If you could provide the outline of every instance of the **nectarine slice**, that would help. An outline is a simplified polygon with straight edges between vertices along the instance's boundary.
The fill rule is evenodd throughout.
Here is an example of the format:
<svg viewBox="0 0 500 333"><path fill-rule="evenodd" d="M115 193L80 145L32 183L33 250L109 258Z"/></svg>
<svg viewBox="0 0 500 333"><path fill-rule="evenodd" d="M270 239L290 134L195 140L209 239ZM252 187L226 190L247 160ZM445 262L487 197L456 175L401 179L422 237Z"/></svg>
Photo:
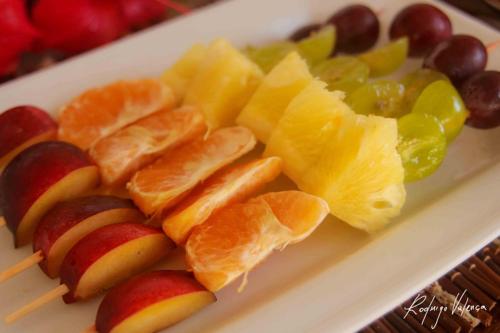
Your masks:
<svg viewBox="0 0 500 333"><path fill-rule="evenodd" d="M212 213L225 206L245 199L260 188L277 177L280 173L282 164L280 158L276 157L270 157L251 162L225 170L222 170L207 179L207 181L201 184L166 217L163 221L163 229L168 236L178 244L183 244L193 227L203 223Z"/></svg>
<svg viewBox="0 0 500 333"><path fill-rule="evenodd" d="M216 301L215 295L208 291L193 278L192 274L181 271L153 271L133 278L110 290L99 307L96 318L96 330L101 333L150 333L157 332L174 324L186 318L210 304Z"/></svg>
<svg viewBox="0 0 500 333"><path fill-rule="evenodd" d="M34 235L33 242L33 250L35 253L40 251L44 259L39 265L49 277L54 278L58 276L61 264L66 255L77 242L90 233L106 225L124 222L135 222L139 223L144 221L144 217L135 207L130 200L123 199L111 196L91 196L76 199L58 204L45 215L40 222Z"/></svg>
<svg viewBox="0 0 500 333"><path fill-rule="evenodd" d="M19 106L9 109L0 115L0 175L7 164L17 155L25 149L37 143L53 139L56 137L57 129L57 124L45 111L33 106Z"/></svg>
<svg viewBox="0 0 500 333"><path fill-rule="evenodd" d="M166 154L152 164L135 174L127 186L133 200L144 213L150 215L171 207L176 203L199 183L207 178L219 169L232 162L252 149L257 142L251 131L243 127L231 127L221 129L213 132L206 138L201 137L189 144L180 147Z"/></svg>
<svg viewBox="0 0 500 333"><path fill-rule="evenodd" d="M161 231L155 228L135 223L119 223L105 226L92 232L79 241L67 254L62 264L60 272L61 283L67 286L70 292L63 296L64 302L69 303L89 298L138 273L151 266L167 255L174 245Z"/></svg>
<svg viewBox="0 0 500 333"><path fill-rule="evenodd" d="M2 194L2 200L1 204L4 217L10 229L14 234L15 243L16 247L28 244L32 239L33 234L41 217L58 202L74 198L95 187L99 181L98 168L92 164L83 151L68 143L53 141L49 141L37 144L23 151L10 162L5 169L1 179L0 190Z"/></svg>
<svg viewBox="0 0 500 333"><path fill-rule="evenodd" d="M93 146L98 140L111 134L123 127L130 124L163 108L171 108L176 104L176 100L171 89L157 79L143 79L131 81L120 81L101 87L88 90L74 99L67 105L62 108L59 120L59 139L72 143L85 150Z"/></svg>
<svg viewBox="0 0 500 333"><path fill-rule="evenodd" d="M211 291L217 291L241 275L247 273L270 254L275 249L282 249L290 243L297 242L313 231L329 212L327 204L320 198L298 191L284 191L271 194L266 194L250 200L242 204L236 204L222 209L213 215L204 223L195 227L189 237L185 247L187 262L200 282Z"/></svg>
<svg viewBox="0 0 500 333"><path fill-rule="evenodd" d="M189 141L205 132L206 128L202 114L194 108L184 107L175 110L164 109L140 120L99 141L89 151L91 157L100 168L102 180L105 185L117 185L122 184L129 180L133 173L150 163L167 151Z"/></svg>

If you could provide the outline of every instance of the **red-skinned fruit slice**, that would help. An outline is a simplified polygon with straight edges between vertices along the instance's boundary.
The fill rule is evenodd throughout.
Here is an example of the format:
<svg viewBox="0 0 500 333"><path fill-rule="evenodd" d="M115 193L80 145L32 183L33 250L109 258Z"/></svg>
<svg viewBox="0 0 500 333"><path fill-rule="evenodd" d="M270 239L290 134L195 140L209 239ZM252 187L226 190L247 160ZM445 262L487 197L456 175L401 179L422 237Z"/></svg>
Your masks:
<svg viewBox="0 0 500 333"><path fill-rule="evenodd" d="M39 142L55 139L57 131L57 124L45 111L33 106L19 106L7 110L0 115L0 174L7 164L17 155L25 149Z"/></svg>
<svg viewBox="0 0 500 333"><path fill-rule="evenodd" d="M49 141L36 144L23 151L8 164L1 177L0 190L2 194L1 207L8 227L14 233L15 247L26 245L30 242L39 221L56 203L74 198L96 187L99 182L98 168L92 164L83 151L68 143L53 141Z"/></svg>
<svg viewBox="0 0 500 333"><path fill-rule="evenodd" d="M182 271L155 271L137 276L110 290L103 300L98 310L95 323L96 330L100 333L154 333L166 328L190 316L210 304L216 301L215 295L207 290L195 280L192 274Z"/></svg>
<svg viewBox="0 0 500 333"><path fill-rule="evenodd" d="M102 227L89 234L78 242L69 252L63 262L60 273L61 283L67 286L69 291L63 298L66 303L70 303L80 300L87 299L148 268L167 255L173 247L173 243L158 229L140 224L134 223L120 223Z"/></svg>
<svg viewBox="0 0 500 333"><path fill-rule="evenodd" d="M125 222L135 222L140 223L144 221L144 216L135 208L130 200L109 196L94 195L60 203L50 210L41 220L35 232L33 240L33 254L0 273L0 283L7 280L38 263L44 272L51 278L57 277L63 260L72 247L81 239L98 228L111 224Z"/></svg>
<svg viewBox="0 0 500 333"><path fill-rule="evenodd" d="M90 233L106 225L124 222L135 222L140 223L144 221L143 215L138 211L130 200L120 198L111 196L89 196L61 203L56 206L45 215L40 222L34 235L33 244L33 251L36 252L40 251L44 259L39 265L49 277L54 278L58 276L61 265L66 255L76 243Z"/></svg>

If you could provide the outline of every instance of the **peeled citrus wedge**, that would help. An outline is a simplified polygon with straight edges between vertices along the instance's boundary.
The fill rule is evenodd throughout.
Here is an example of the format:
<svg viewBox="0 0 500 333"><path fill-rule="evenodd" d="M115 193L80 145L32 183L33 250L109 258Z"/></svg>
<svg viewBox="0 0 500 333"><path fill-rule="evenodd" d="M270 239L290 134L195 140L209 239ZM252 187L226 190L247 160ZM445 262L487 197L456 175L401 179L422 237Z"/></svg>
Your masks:
<svg viewBox="0 0 500 333"><path fill-rule="evenodd" d="M58 135L60 140L72 143L85 150L93 146L98 140L111 134L123 127L130 124L163 108L171 108L176 104L176 100L171 89L158 80L149 79L132 81L120 81L98 88L90 89L74 99L68 104L62 108L59 118L59 130Z"/></svg>
<svg viewBox="0 0 500 333"><path fill-rule="evenodd" d="M199 183L221 168L227 165L251 150L256 145L256 140L251 131L243 127L231 127L215 131L206 138L200 137L188 144L168 152L152 164L137 172L127 185L131 197L138 207L147 215L152 215L170 207L175 204Z"/></svg>
<svg viewBox="0 0 500 333"><path fill-rule="evenodd" d="M251 129L259 140L263 142L267 142L272 131L278 122L281 116L291 100L313 80L313 78L309 71L307 63L296 52L292 52L273 68L269 74L264 78L261 84L248 103L237 118L237 123Z"/></svg>
<svg viewBox="0 0 500 333"><path fill-rule="evenodd" d="M196 75L201 64L207 52L207 47L202 44L194 44L187 52L182 55L182 57L163 73L161 79L167 86L171 87L178 99L182 101L190 84Z"/></svg>
<svg viewBox="0 0 500 333"><path fill-rule="evenodd" d="M184 107L174 110L166 109L159 111L132 124L99 141L89 151L90 155L99 167L101 172L101 177L105 185L114 185L123 184L131 177L133 173L150 163L165 152L203 134L206 130L203 116L196 109L189 107Z"/></svg>
<svg viewBox="0 0 500 333"><path fill-rule="evenodd" d="M320 196L328 202L332 214L357 228L372 232L377 230L387 224L390 218L398 215L406 197L404 185L404 171L401 159L396 149L398 142L397 120L375 116L356 115L342 100L342 94L327 91L323 82L315 81L305 89L291 102L270 138L264 156L280 156L284 163L284 171L302 190Z"/></svg>
<svg viewBox="0 0 500 333"><path fill-rule="evenodd" d="M166 217L163 222L163 229L168 236L178 244L184 243L192 228L197 225L201 224L213 213L219 209L229 204L241 201L277 177L281 172L282 159L275 157L271 157L258 160L234 167L227 170L222 170L212 176L205 182L201 184Z"/></svg>
<svg viewBox="0 0 500 333"><path fill-rule="evenodd" d="M282 249L288 244L302 239L311 233L321 222L328 213L328 205L320 198L298 191L286 191L268 194L252 199L245 203L232 205L222 209L213 215L204 223L195 227L186 244L186 255L188 264L193 271L198 281L211 291L217 291L241 275L246 274L269 255L274 249Z"/></svg>
<svg viewBox="0 0 500 333"><path fill-rule="evenodd" d="M199 68L195 77L187 90L184 104L195 106L201 109L207 121L210 130L234 124L234 120L257 88L261 81L263 74L259 67L250 60L226 40L220 39L213 42L209 47Z"/></svg>

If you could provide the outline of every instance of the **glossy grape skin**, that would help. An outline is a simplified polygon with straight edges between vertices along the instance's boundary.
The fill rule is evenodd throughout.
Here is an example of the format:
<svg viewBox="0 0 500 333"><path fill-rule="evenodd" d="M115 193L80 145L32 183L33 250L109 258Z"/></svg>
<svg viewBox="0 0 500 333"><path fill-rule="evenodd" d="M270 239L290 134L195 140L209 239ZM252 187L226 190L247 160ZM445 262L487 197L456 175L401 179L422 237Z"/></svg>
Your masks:
<svg viewBox="0 0 500 333"><path fill-rule="evenodd" d="M281 41L259 47L252 47L254 46L247 47L244 51L247 56L253 61L266 73L267 73L289 53L297 50L296 44L291 42L285 41Z"/></svg>
<svg viewBox="0 0 500 333"><path fill-rule="evenodd" d="M333 51L336 41L336 28L330 25L322 27L319 31L313 33L308 37L303 39L296 43L297 49L300 54L307 62L311 66L312 66L328 58Z"/></svg>
<svg viewBox="0 0 500 333"><path fill-rule="evenodd" d="M387 117L397 117L401 115L402 111L401 104L404 94L404 86L398 82L390 80L380 80L366 83L347 96L346 102L356 113L368 115L370 114Z"/></svg>
<svg viewBox="0 0 500 333"><path fill-rule="evenodd" d="M313 33L314 33L320 30L322 26L322 24L314 23L316 24L310 24L302 27L298 29L291 35L290 34L289 40L296 42L308 37Z"/></svg>
<svg viewBox="0 0 500 333"><path fill-rule="evenodd" d="M407 35L410 42L410 49L409 53L411 57L420 57L424 56L428 53L439 43L449 38L452 34L452 24L446 14L434 6L421 3L408 6L398 13L391 24L389 33L391 39L397 39Z"/></svg>
<svg viewBox="0 0 500 333"><path fill-rule="evenodd" d="M448 76L451 81L458 87L468 78L477 73L483 70L486 66L488 58L488 54L486 49L482 42L473 36L465 35L455 35L449 39L438 44L426 57L423 64L424 68L430 68L441 72Z"/></svg>
<svg viewBox="0 0 500 333"><path fill-rule="evenodd" d="M397 148L402 160L403 166L405 170L405 182L410 182L419 180L424 178L435 172L442 162L446 154L447 148L447 142L443 127L439 120L434 116L427 114L410 113L402 117L398 121L398 130L399 140Z"/></svg>
<svg viewBox="0 0 500 333"><path fill-rule="evenodd" d="M404 37L402 38L380 47L360 55L359 58L369 66L370 70L370 77L378 77L388 75L392 73L401 67L407 59L408 51L408 39Z"/></svg>
<svg viewBox="0 0 500 333"><path fill-rule="evenodd" d="M402 78L400 82L405 86L405 93L403 101L403 108L408 111L406 113L411 111L416 101L424 89L430 84L436 81L441 80L449 80L446 76L440 72L425 68L421 68L409 73L408 73Z"/></svg>
<svg viewBox="0 0 500 333"><path fill-rule="evenodd" d="M327 23L335 25L337 29L337 42L336 51L352 54L363 52L371 48L377 41L379 36L380 26L379 20L373 10L366 6L362 5L352 5L342 9L333 15L327 22Z"/></svg>
<svg viewBox="0 0 500 333"><path fill-rule="evenodd" d="M474 75L464 82L460 89L460 92L465 104L470 112L470 115L466 122L467 125L478 128L486 129L500 126L500 71L484 71Z"/></svg>
<svg viewBox="0 0 500 333"><path fill-rule="evenodd" d="M448 142L450 142L459 134L463 127L468 114L468 112L459 94L449 81L439 80L428 85L422 92L416 101L411 113L416 113L429 114L435 116L440 121L443 126Z"/></svg>
<svg viewBox="0 0 500 333"><path fill-rule="evenodd" d="M340 56L331 58L313 67L312 73L328 84L328 90L338 90L343 91L348 94L350 94L366 82L369 76L370 71L368 65L356 58L351 56Z"/></svg>

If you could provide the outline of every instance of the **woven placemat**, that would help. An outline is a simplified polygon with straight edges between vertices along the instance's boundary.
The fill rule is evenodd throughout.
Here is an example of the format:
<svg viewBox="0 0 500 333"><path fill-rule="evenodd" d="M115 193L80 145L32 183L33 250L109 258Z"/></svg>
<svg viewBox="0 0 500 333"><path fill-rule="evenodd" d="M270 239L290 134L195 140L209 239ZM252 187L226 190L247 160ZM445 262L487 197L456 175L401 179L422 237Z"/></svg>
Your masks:
<svg viewBox="0 0 500 333"><path fill-rule="evenodd" d="M500 333L500 305L496 304L500 301L500 239L497 239L435 282L415 295L399 306L360 331L364 333L390 333L409 332L423 333L434 332L438 333L459 332L477 332Z"/></svg>

